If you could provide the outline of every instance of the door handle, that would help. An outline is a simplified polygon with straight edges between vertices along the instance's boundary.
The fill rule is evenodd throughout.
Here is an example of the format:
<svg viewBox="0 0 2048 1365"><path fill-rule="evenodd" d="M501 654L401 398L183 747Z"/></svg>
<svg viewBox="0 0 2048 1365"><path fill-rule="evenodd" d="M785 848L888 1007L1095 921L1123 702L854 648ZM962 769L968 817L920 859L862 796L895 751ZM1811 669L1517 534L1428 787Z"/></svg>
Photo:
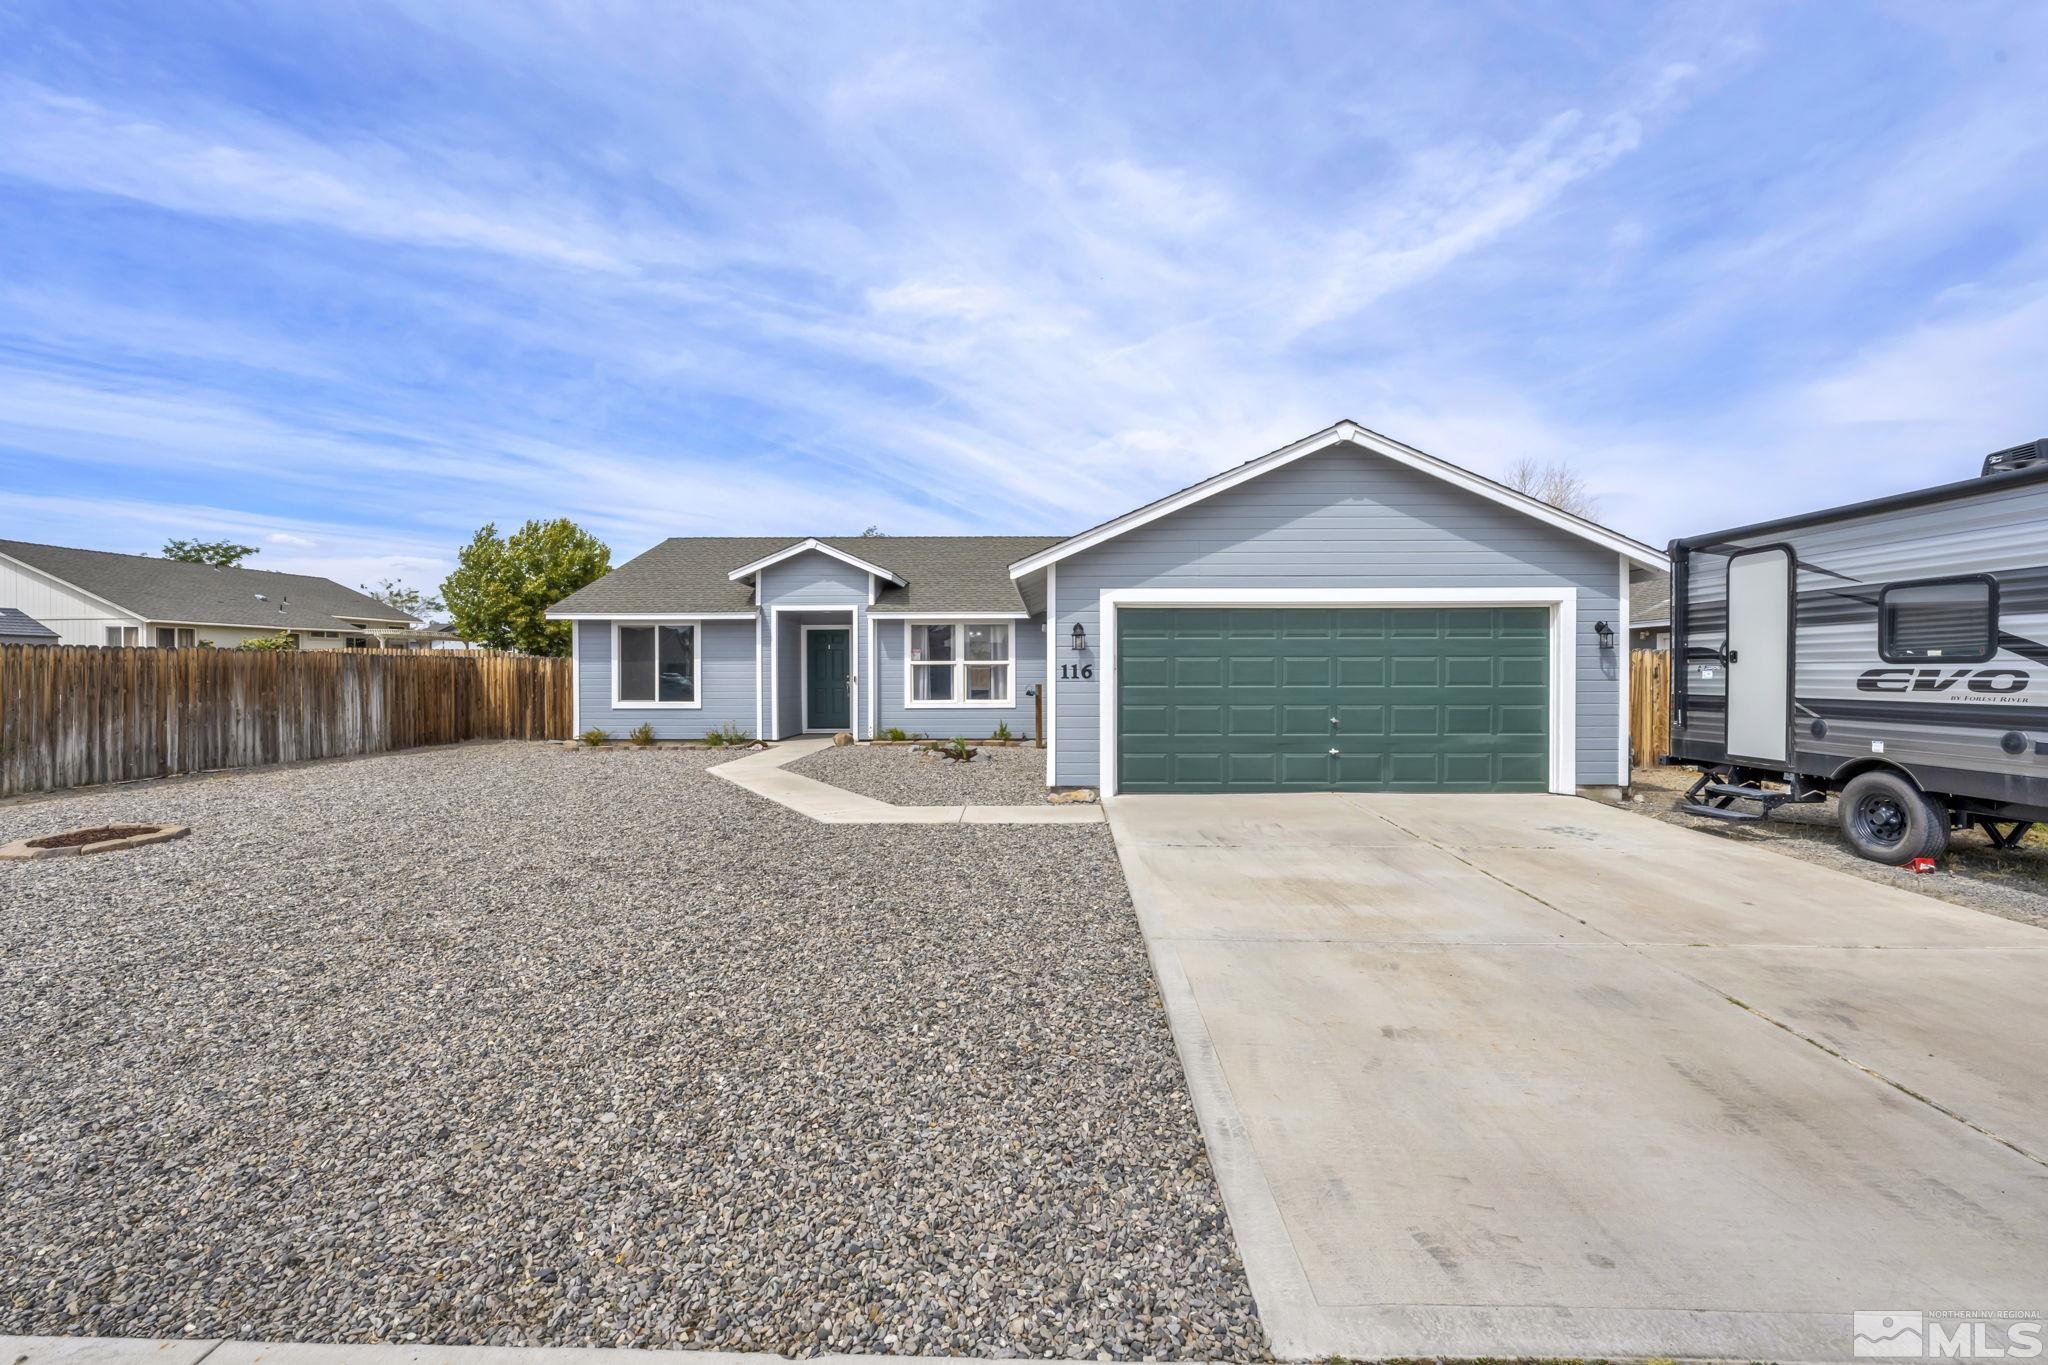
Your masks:
<svg viewBox="0 0 2048 1365"><path fill-rule="evenodd" d="M1340 756L1340 749L1333 747L1328 750L1329 756Z"/></svg>
<svg viewBox="0 0 2048 1365"><path fill-rule="evenodd" d="M1332 716L1329 723L1333 726L1340 726L1340 721L1337 716Z"/></svg>

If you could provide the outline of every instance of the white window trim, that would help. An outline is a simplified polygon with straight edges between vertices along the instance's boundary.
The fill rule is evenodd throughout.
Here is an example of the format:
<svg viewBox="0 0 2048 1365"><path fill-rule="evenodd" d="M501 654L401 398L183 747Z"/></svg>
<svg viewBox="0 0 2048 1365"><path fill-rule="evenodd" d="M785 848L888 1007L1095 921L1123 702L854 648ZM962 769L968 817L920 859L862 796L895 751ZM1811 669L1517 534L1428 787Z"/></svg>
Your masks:
<svg viewBox="0 0 2048 1365"><path fill-rule="evenodd" d="M904 679L903 702L906 709L1014 709L1016 703L1018 666L1017 621L1012 616L953 616L918 617L915 624L932 625L949 625L960 628L974 625L1006 627L1009 636L1008 657L1004 660L969 661L961 657L965 650L964 630L955 645L955 657L952 661L914 661L911 656L912 620L906 619L903 624ZM983 665L1006 665L1006 696L999 700L964 700L956 697L965 690L964 668ZM919 666L929 666L941 662L949 662L954 669L956 700L914 700L914 669Z"/></svg>
<svg viewBox="0 0 2048 1365"><path fill-rule="evenodd" d="M613 620L611 628L611 705L613 710L701 710L703 703L703 670L705 637L701 618L681 617L646 619L636 618ZM620 694L621 632L623 628L659 627L663 625L692 627L693 684L694 698L687 702L639 701L622 700ZM657 692L659 662L657 637Z"/></svg>
<svg viewBox="0 0 2048 1365"><path fill-rule="evenodd" d="M854 623L850 620L844 624L804 624L799 626L800 727L803 734L831 734L837 732L835 727L817 727L810 724L808 680L808 636L815 631L843 632L847 637L849 675L848 684L848 731L854 731L858 708L858 674Z"/></svg>
<svg viewBox="0 0 2048 1365"><path fill-rule="evenodd" d="M1549 607L1549 791L1563 795L1576 795L1576 678L1577 587L1460 589L1161 589L1109 590L1100 594L1099 684L1098 769L1101 800L1116 800L1118 776L1118 611L1120 607L1268 606L1273 607L1364 606L1417 607L1545 606Z"/></svg>

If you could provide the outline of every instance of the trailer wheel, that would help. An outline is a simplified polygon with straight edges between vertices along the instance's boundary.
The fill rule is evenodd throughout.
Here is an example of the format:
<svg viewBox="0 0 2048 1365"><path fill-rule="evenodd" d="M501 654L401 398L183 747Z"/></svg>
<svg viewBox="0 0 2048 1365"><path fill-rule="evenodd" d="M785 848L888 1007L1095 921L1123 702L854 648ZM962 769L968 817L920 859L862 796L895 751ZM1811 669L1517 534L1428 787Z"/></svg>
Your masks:
<svg viewBox="0 0 2048 1365"><path fill-rule="evenodd" d="M1860 857L1886 864L1901 865L1917 857L1939 857L1948 844L1948 820L1945 805L1923 793L1898 773L1880 770L1863 773L1847 783L1838 800L1838 817L1843 838Z"/></svg>

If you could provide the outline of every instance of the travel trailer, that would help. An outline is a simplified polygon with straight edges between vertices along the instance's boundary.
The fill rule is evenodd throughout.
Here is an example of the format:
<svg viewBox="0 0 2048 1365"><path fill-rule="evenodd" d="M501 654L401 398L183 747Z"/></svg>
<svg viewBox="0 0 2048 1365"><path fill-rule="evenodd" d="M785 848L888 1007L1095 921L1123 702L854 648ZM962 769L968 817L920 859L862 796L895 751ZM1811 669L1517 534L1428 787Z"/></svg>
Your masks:
<svg viewBox="0 0 2048 1365"><path fill-rule="evenodd" d="M1672 697L1667 763L1701 768L1685 809L1724 819L1762 819L1787 802L1816 802L1836 793L1841 834L1858 855L1893 865L1942 854L1953 830L1981 826L2001 848L2015 844L2036 821L2048 821L2048 439L1993 453L1974 479L1672 542Z"/></svg>

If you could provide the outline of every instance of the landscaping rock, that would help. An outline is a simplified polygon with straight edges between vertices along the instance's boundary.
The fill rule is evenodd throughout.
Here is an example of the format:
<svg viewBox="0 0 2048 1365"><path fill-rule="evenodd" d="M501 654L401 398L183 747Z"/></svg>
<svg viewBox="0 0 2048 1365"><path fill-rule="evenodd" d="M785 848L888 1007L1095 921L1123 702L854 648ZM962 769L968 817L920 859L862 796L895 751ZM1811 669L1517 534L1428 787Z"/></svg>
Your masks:
<svg viewBox="0 0 2048 1365"><path fill-rule="evenodd" d="M853 735L844 731L833 734L832 745L843 748L853 745L855 741Z"/></svg>
<svg viewBox="0 0 2048 1365"><path fill-rule="evenodd" d="M1092 804L1098 801L1097 789L1081 787L1058 790L1051 793L1045 798L1051 804Z"/></svg>
<svg viewBox="0 0 2048 1365"><path fill-rule="evenodd" d="M177 820L195 833L137 856L0 864L0 1333L445 1344L1250 1360L1266 1351L1108 834L1102 827L823 826L704 773L731 752L681 751L591 763L538 743L478 746L116 789L0 808L0 840L90 824Z"/></svg>
<svg viewBox="0 0 2048 1365"><path fill-rule="evenodd" d="M1045 754L1037 749L976 748L967 762L951 759L924 748L855 746L851 748L823 750L790 764L787 770L895 805L1041 805L1045 799Z"/></svg>

